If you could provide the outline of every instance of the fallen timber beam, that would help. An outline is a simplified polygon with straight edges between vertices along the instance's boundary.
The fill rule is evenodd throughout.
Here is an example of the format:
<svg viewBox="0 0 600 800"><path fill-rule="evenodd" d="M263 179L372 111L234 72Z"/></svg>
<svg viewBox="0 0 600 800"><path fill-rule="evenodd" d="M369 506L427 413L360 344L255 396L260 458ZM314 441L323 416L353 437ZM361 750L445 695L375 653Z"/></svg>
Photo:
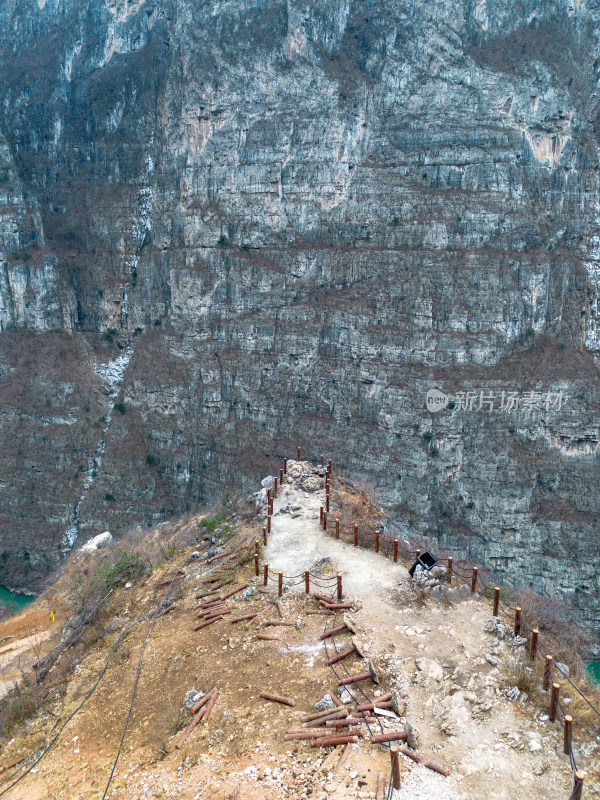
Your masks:
<svg viewBox="0 0 600 800"><path fill-rule="evenodd" d="M301 731L291 731L284 735L284 741L295 740L302 740L311 739L322 738L323 734L323 730L314 730L308 729Z"/></svg>
<svg viewBox="0 0 600 800"><path fill-rule="evenodd" d="M447 777L450 775L450 769L413 750L411 750L407 747L400 747L399 750L402 754L410 758L416 762L422 764L432 770Z"/></svg>
<svg viewBox="0 0 600 800"><path fill-rule="evenodd" d="M201 629L223 618L219 615L201 623L197 625L193 628L193 632Z"/></svg>
<svg viewBox="0 0 600 800"><path fill-rule="evenodd" d="M365 723L374 723L378 721L375 717L349 717L342 719L329 719L325 721L325 728L340 728Z"/></svg>
<svg viewBox="0 0 600 800"><path fill-rule="evenodd" d="M215 689L212 696L207 705L202 719L206 721L214 706L216 702L218 695L218 691L219 690Z"/></svg>
<svg viewBox="0 0 600 800"><path fill-rule="evenodd" d="M341 652L329 659L324 663L329 666L330 666L344 659L350 655L354 654L356 651L354 645L352 647L346 650Z"/></svg>
<svg viewBox="0 0 600 800"><path fill-rule="evenodd" d="M382 701L374 704L370 702L366 703L363 703L356 707L356 712L363 711L374 711L378 709L387 710L393 710L393 705L392 701Z"/></svg>
<svg viewBox="0 0 600 800"><path fill-rule="evenodd" d="M234 551L230 551L222 554L216 555L212 557L205 562L208 564L210 564L216 561L229 556L234 555Z"/></svg>
<svg viewBox="0 0 600 800"><path fill-rule="evenodd" d="M295 700L282 696L270 693L271 692L261 691L259 695L262 698L274 702L294 707L296 704Z"/></svg>
<svg viewBox="0 0 600 800"><path fill-rule="evenodd" d="M209 692L205 694L203 698L202 698L194 704L190 710L191 713L195 713L207 703L208 703L213 693L217 691L216 687L213 687Z"/></svg>
<svg viewBox="0 0 600 800"><path fill-rule="evenodd" d="M407 735L406 731L402 731L398 732L393 732L373 735L369 738L372 744L382 743L394 741L407 741Z"/></svg>
<svg viewBox="0 0 600 800"><path fill-rule="evenodd" d="M293 622L281 620L269 620L265 622L265 625L270 626L283 626L294 627L295 623Z"/></svg>
<svg viewBox="0 0 600 800"><path fill-rule="evenodd" d="M202 707L197 713L194 718L189 724L180 736L175 743L175 748L179 750L189 735L196 726L201 720L204 714L204 710Z"/></svg>
<svg viewBox="0 0 600 800"><path fill-rule="evenodd" d="M242 591L247 588L248 588L249 584L245 583L227 593L227 594L223 595L223 599L227 599Z"/></svg>
<svg viewBox="0 0 600 800"><path fill-rule="evenodd" d="M157 618L165 615L169 613L175 609L176 607L175 605L171 605L161 611L157 614Z"/></svg>
<svg viewBox="0 0 600 800"><path fill-rule="evenodd" d="M326 746L333 747L342 744L356 743L357 739L355 736L328 736L330 737L325 737L311 741L311 747L317 747Z"/></svg>
<svg viewBox="0 0 600 800"><path fill-rule="evenodd" d="M207 620L212 619L216 617L222 617L233 613L233 609L228 609L222 608L224 609L217 609L214 613L210 613L198 615L199 618Z"/></svg>
<svg viewBox="0 0 600 800"><path fill-rule="evenodd" d="M372 679L371 672L366 672L357 675L345 677L338 680L338 686L348 685L362 681Z"/></svg>
<svg viewBox="0 0 600 800"><path fill-rule="evenodd" d="M319 640L324 640L333 636L347 629L346 623L343 624L325 632L319 636Z"/></svg>
<svg viewBox="0 0 600 800"><path fill-rule="evenodd" d="M347 712L345 708L333 708L308 715L302 718L301 722L306 723L321 719L326 719L342 713L347 717Z"/></svg>
<svg viewBox="0 0 600 800"><path fill-rule="evenodd" d="M266 606L263 610L255 614L249 623L249 627L250 627L255 624L258 619L264 614L268 612L270 610L269 606Z"/></svg>

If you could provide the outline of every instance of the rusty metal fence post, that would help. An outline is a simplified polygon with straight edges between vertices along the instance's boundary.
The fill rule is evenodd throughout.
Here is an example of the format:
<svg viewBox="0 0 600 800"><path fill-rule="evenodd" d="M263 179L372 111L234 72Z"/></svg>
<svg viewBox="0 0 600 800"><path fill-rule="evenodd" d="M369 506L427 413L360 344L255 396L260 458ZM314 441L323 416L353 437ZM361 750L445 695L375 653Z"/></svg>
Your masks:
<svg viewBox="0 0 600 800"><path fill-rule="evenodd" d="M268 514L267 519L267 531L270 535L271 531L271 516L272 515Z"/></svg>
<svg viewBox="0 0 600 800"><path fill-rule="evenodd" d="M380 533L377 529L375 532L375 552L379 554L380 546Z"/></svg>
<svg viewBox="0 0 600 800"><path fill-rule="evenodd" d="M337 577L337 597L338 601L341 601L343 596L342 585L342 574L338 572Z"/></svg>
<svg viewBox="0 0 600 800"><path fill-rule="evenodd" d="M268 573L269 567L268 563L264 563L264 574L263 585L266 587L268 584Z"/></svg>
<svg viewBox="0 0 600 800"><path fill-rule="evenodd" d="M305 593L308 594L310 593L310 573L307 569L304 574L305 582Z"/></svg>
<svg viewBox="0 0 600 800"><path fill-rule="evenodd" d="M297 452L297 461L300 462L301 460L301 449L298 445Z"/></svg>
<svg viewBox="0 0 600 800"><path fill-rule="evenodd" d="M327 512L324 512L323 517L323 530L326 531L327 529Z"/></svg>
<svg viewBox="0 0 600 800"><path fill-rule="evenodd" d="M283 461L283 471L284 475L287 474L287 458L284 458Z"/></svg>
<svg viewBox="0 0 600 800"><path fill-rule="evenodd" d="M398 539L394 539L393 558L393 560L396 564L398 560L398 545L399 541Z"/></svg>
<svg viewBox="0 0 600 800"><path fill-rule="evenodd" d="M354 527L354 546L357 547L358 545L358 526L355 522Z"/></svg>
<svg viewBox="0 0 600 800"><path fill-rule="evenodd" d="M453 557L449 555L448 559L447 570L447 579L449 584L451 585L452 581L453 561Z"/></svg>
<svg viewBox="0 0 600 800"><path fill-rule="evenodd" d="M265 547L268 544L267 527L265 526L263 526L263 543Z"/></svg>
<svg viewBox="0 0 600 800"><path fill-rule="evenodd" d="M340 526L339 519L337 519L335 520L336 530L336 539L340 540Z"/></svg>
<svg viewBox="0 0 600 800"><path fill-rule="evenodd" d="M279 571L281 572L278 572L278 596L282 598L283 592L283 572Z"/></svg>

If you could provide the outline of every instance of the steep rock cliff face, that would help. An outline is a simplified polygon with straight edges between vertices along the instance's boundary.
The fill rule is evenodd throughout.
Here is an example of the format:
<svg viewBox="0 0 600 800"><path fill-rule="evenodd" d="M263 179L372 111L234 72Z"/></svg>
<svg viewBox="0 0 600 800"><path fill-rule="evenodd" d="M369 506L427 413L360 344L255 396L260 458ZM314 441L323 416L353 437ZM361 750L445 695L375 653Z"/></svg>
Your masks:
<svg viewBox="0 0 600 800"><path fill-rule="evenodd" d="M299 442L309 456L329 452L345 471L374 484L397 529L492 562L499 572L578 602L586 619L600 621L600 590L590 554L598 555L599 375L600 208L597 5L583 0L488 2L235 0L194 3L189 0L7 0L0 19L0 192L0 344L4 348L2 398L2 492L3 581L36 587L77 537L152 521L237 490ZM13 456L17 386L42 387L42 379L53 383L47 397L62 410L49 428L47 411L26 394L19 423L20 449L29 459L47 441L55 456L38 484ZM432 416L424 405L429 388L445 391L455 405ZM25 550L40 566L25 573ZM517 392L520 408L511 408L509 392Z"/></svg>

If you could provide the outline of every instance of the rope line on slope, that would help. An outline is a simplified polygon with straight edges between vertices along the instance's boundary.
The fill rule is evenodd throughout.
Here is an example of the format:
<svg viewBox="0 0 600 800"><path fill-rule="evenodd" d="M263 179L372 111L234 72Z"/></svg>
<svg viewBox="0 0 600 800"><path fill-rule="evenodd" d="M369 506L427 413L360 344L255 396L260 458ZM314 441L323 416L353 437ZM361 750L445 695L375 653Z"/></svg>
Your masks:
<svg viewBox="0 0 600 800"><path fill-rule="evenodd" d="M132 714L142 669L143 659L147 645L157 620L163 602L169 595L173 584L178 576L176 571L163 596L163 600L157 605L142 647L137 667L131 699L123 731L117 752L111 770L110 775L102 796L102 800L106 799L122 749ZM189 555L180 565L179 570L193 558ZM153 600L155 600L158 593L158 585Z"/></svg>

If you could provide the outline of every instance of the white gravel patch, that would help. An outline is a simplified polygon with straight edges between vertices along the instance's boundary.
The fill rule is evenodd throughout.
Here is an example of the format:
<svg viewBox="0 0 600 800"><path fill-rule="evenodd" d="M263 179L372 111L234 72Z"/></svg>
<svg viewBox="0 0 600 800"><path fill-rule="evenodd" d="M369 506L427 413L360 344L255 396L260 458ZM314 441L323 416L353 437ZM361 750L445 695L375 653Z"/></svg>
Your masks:
<svg viewBox="0 0 600 800"><path fill-rule="evenodd" d="M461 796L449 782L449 779L423 766L417 766L403 776L401 788L392 792L392 800L429 800L461 800Z"/></svg>

